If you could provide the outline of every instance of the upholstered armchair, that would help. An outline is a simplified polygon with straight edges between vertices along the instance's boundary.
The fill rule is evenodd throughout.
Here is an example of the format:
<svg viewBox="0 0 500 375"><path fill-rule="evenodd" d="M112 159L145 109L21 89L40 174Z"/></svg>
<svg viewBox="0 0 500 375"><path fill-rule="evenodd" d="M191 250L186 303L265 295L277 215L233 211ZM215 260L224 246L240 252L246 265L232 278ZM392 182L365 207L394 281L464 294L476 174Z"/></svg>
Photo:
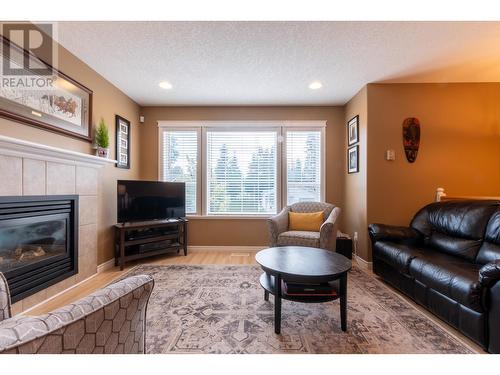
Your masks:
<svg viewBox="0 0 500 375"><path fill-rule="evenodd" d="M303 246L319 248L335 251L338 225L338 220L341 210L340 208L328 203L316 202L299 202L286 207L278 214L268 219L270 247L285 246ZM289 212L307 213L320 212L321 210L324 214L324 221L320 228L320 232L300 231L288 231L289 227L288 216Z"/></svg>
<svg viewBox="0 0 500 375"><path fill-rule="evenodd" d="M147 304L155 282L150 276L144 275L129 277L108 286L78 301L47 314L39 316L18 315L11 318L9 290L4 276L0 272L0 354L88 354L109 353L132 354L145 352L145 329Z"/></svg>

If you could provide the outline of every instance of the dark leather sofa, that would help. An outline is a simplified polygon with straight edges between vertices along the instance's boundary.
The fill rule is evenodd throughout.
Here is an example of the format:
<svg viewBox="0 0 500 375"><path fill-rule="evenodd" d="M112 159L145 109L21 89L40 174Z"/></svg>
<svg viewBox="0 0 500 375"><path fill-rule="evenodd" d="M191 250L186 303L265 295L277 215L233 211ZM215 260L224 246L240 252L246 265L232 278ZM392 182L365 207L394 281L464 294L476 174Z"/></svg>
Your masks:
<svg viewBox="0 0 500 375"><path fill-rule="evenodd" d="M369 225L369 234L372 242L373 256L373 269L375 273L414 300L456 328L491 353L500 353L500 201L457 200L430 204L421 209L413 218L409 227L401 227L378 224Z"/></svg>

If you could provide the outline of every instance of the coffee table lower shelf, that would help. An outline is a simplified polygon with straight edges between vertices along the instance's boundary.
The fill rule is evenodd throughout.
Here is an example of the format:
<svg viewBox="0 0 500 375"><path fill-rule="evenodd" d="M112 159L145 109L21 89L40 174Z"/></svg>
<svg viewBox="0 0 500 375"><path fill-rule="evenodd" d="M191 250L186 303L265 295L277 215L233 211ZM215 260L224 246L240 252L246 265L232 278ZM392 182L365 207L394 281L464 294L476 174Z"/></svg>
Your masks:
<svg viewBox="0 0 500 375"><path fill-rule="evenodd" d="M289 295L282 293L281 296L282 299L296 302L307 303L318 303L334 301L340 297L337 291L337 295L333 296L320 296L316 295L312 296L295 296ZM263 273L260 277L260 284L265 291L270 294L275 295L275 277L269 274ZM339 286L338 285L338 280L329 283L338 291ZM266 298L267 301L267 295Z"/></svg>
<svg viewBox="0 0 500 375"><path fill-rule="evenodd" d="M260 283L264 291L264 300L269 302L269 294L274 295L274 316L275 320L274 325L276 335L281 333L281 300L286 300L304 303L319 303L328 302L340 299L340 304L341 326L342 331L347 331L347 306L346 299L347 295L346 291L347 281L347 274L343 275L341 278L328 282L334 285L337 295L333 296L293 296L282 293L282 289L278 283L278 288L275 287L275 283L276 277L267 273L263 273L260 277ZM281 284L281 279L278 275L278 279Z"/></svg>

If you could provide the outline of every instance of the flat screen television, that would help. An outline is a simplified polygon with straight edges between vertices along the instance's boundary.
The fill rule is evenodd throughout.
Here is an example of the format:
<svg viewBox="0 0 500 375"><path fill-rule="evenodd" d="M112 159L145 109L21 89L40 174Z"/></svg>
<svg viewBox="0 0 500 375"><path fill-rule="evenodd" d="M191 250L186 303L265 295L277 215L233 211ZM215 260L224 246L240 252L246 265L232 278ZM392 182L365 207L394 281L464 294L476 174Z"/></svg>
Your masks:
<svg viewBox="0 0 500 375"><path fill-rule="evenodd" d="M129 180L117 180L117 219L119 223L156 220L185 217L185 183L171 182L145 181Z"/></svg>

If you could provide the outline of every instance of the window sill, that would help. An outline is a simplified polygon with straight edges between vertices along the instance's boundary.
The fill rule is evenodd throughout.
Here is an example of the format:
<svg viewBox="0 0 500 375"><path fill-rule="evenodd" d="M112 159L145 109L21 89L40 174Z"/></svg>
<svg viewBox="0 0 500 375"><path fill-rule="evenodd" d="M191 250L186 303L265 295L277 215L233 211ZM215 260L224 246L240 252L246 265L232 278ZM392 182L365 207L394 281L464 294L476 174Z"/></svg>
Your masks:
<svg viewBox="0 0 500 375"><path fill-rule="evenodd" d="M274 215L186 215L187 219L190 220L227 220L231 219L240 220L244 219L249 220L265 220Z"/></svg>

